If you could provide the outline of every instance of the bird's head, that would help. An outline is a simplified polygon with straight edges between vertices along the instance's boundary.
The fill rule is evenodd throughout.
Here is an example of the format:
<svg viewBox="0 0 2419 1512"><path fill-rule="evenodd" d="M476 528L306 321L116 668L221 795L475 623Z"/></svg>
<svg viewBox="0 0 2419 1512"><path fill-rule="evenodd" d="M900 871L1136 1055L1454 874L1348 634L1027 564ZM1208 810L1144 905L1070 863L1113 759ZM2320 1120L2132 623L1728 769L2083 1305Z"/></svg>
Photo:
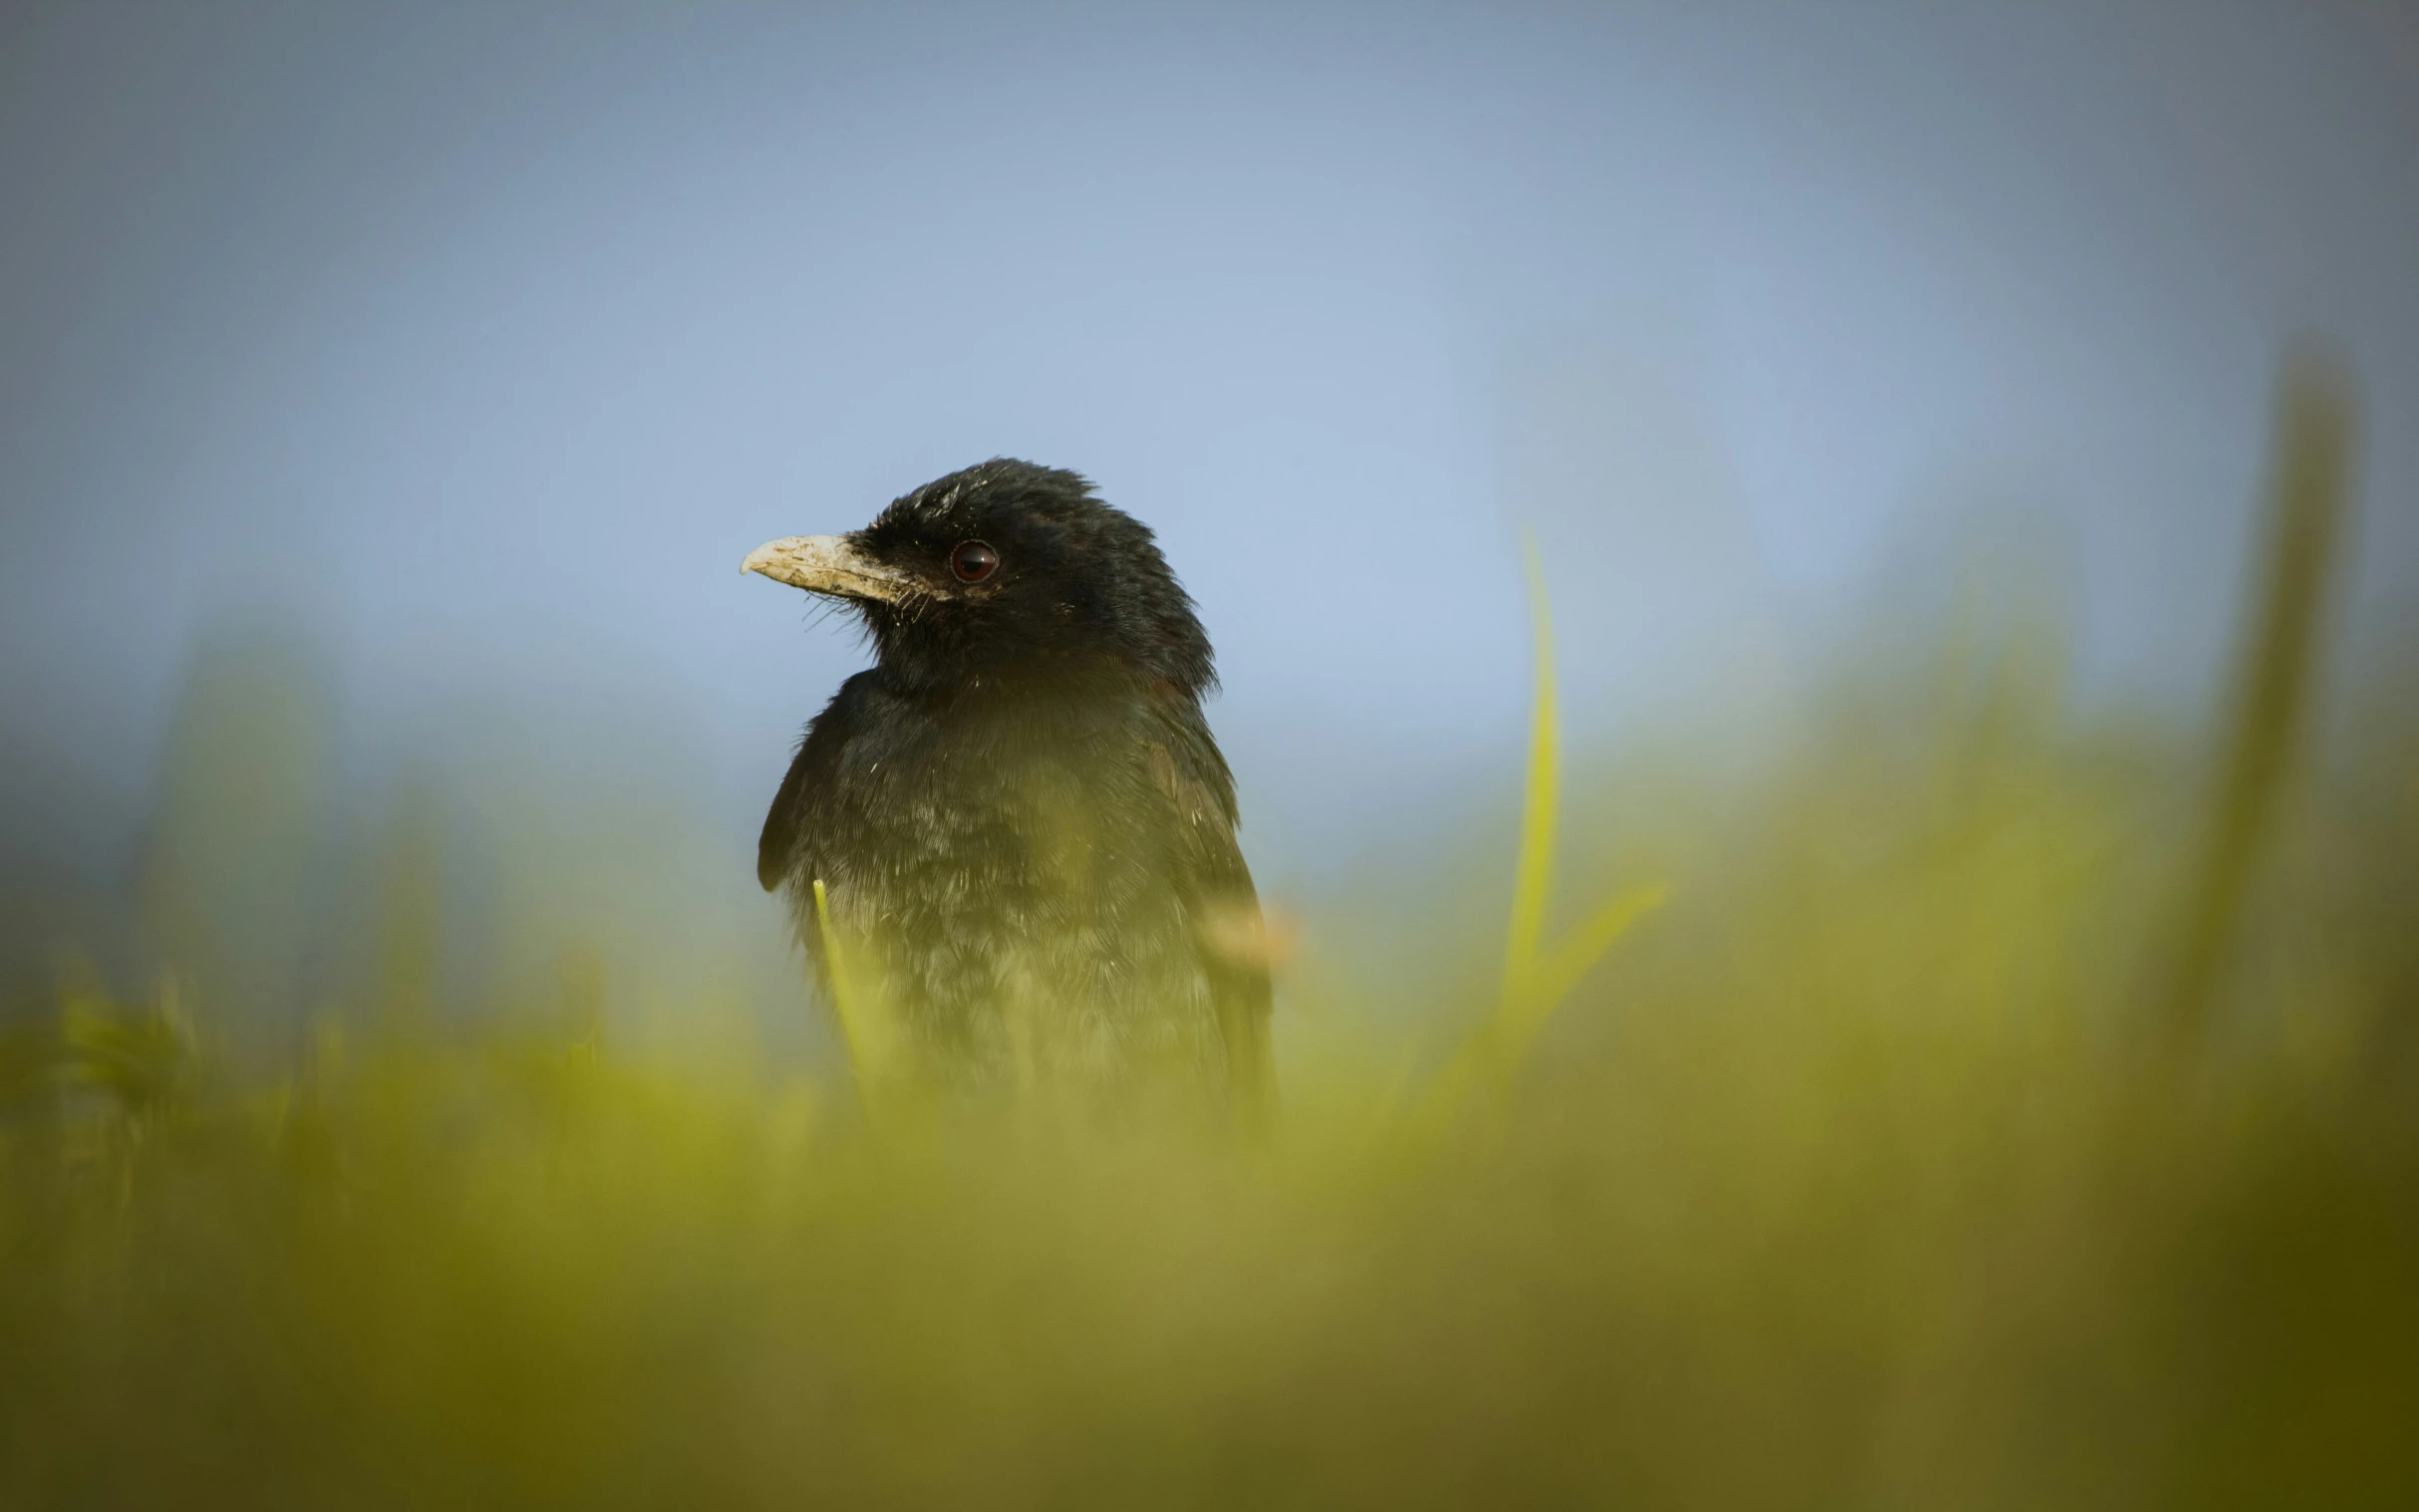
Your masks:
<svg viewBox="0 0 2419 1512"><path fill-rule="evenodd" d="M840 602L861 617L885 670L912 688L1088 681L1104 677L1144 677L1198 698L1214 684L1211 651L1192 606L1144 525L1098 498L1078 473L997 457L938 479L897 498L864 528L840 535L789 537L769 542L747 556L742 568Z"/></svg>

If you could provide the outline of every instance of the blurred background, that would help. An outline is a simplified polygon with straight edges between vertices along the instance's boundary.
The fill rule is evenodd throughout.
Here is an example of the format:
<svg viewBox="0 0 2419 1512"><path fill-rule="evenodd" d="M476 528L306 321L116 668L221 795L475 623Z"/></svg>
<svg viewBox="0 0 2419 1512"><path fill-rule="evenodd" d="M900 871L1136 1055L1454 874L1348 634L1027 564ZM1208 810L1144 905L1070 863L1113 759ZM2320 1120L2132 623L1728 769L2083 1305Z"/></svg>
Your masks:
<svg viewBox="0 0 2419 1512"><path fill-rule="evenodd" d="M0 1503L42 1506L1033 1506L2411 1507L2419 1495L2419 11L2397 0L1972 4L388 4L15 0L0 9ZM1076 468L1158 532L1217 643L1248 857L1302 944L1278 978L1285 1127L1263 1148L1090 1126L1021 1102L962 1140L863 1114L752 852L792 742L864 649L738 561L767 537L851 528L929 477L999 454ZM1541 553L1569 762L1517 859L1533 697L1522 531ZM1517 866L1541 899L1535 960L1504 944Z"/></svg>
<svg viewBox="0 0 2419 1512"><path fill-rule="evenodd" d="M1573 736L1587 746L1790 714L1825 655L1938 627L1929 614L1979 579L2014 584L2062 629L2082 697L2199 705L2216 685L2244 567L2271 361L2287 335L2331 333L2385 417L2419 407L2419 20L2398 4L1320 6L185 5L15 3L0 22L0 864L11 991L49 988L62 936L132 961L131 900L162 883L163 825L228 823L227 793L170 792L173 748L280 729L256 795L285 827L242 881L304 902L227 904L273 935L238 947L289 1002L346 950L331 870L364 869L402 812L435 834L470 805L542 829L629 825L650 862L548 887L636 917L707 897L690 951L769 992L788 970L774 905L755 897L746 857L791 739L863 652L736 561L768 536L850 527L920 480L998 453L1077 468L1158 530L1215 636L1227 691L1212 714L1243 784L1247 849L1271 891L1315 892L1432 832L1424 815L1516 770L1526 659L1514 526L1537 529L1562 629ZM2390 426L2367 442L2348 640L2382 637L2419 566L2419 429ZM490 895L518 895L493 862L430 840L424 861Z"/></svg>

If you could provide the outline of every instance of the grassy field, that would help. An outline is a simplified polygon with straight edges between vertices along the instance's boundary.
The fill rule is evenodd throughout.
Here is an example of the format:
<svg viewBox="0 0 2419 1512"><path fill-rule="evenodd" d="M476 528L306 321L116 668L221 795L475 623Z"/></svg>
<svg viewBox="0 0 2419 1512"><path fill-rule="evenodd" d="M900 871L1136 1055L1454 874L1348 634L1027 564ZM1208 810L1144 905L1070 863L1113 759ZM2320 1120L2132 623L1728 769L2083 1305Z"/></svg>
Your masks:
<svg viewBox="0 0 2419 1512"><path fill-rule="evenodd" d="M1824 725L1743 777L1649 758L1558 772L1546 676L1514 894L1358 924L1362 939L1483 939L1435 983L1418 1033L1367 1002L1314 916L1283 1007L1284 1122L1259 1141L1052 1103L865 1116L846 1082L621 1049L570 1013L557 1028L334 1018L305 1061L263 1075L214 1056L208 1004L69 990L58 1027L0 1047L0 1506L288 1507L2412 1507L2419 1502L2419 733L2406 678L2338 691L2322 751L2304 732L2333 499L2323 411L2286 427L2270 557L2228 715L2205 737L2071 717L2048 660L1982 636L1904 675L1852 680Z"/></svg>

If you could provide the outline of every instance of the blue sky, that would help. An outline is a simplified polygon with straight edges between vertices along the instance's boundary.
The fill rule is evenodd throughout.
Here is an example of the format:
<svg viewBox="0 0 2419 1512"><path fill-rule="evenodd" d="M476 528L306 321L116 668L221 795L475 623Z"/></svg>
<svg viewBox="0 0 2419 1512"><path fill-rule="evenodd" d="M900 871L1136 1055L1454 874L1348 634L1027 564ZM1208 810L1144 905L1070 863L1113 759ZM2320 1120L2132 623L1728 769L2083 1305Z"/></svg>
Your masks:
<svg viewBox="0 0 2419 1512"><path fill-rule="evenodd" d="M1534 526L1548 561L1579 741L1788 697L1855 625L2002 556L2071 608L2089 685L2115 697L2198 697L2225 644L2278 345L2297 331L2331 335L2361 371L2370 419L2356 595L2374 616L2419 562L2419 26L2397 5L844 6L90 4L9 7L0 69L0 675L13 801L139 805L197 632L234 614L302 628L341 686L350 748L370 766L503 722L525 743L656 751L745 851L796 728L862 654L737 560L766 536L849 527L924 478L998 453L1078 468L1157 529L1213 630L1228 690L1213 715L1245 783L1248 838L1264 867L1313 870L1518 749L1527 664L1515 527Z"/></svg>

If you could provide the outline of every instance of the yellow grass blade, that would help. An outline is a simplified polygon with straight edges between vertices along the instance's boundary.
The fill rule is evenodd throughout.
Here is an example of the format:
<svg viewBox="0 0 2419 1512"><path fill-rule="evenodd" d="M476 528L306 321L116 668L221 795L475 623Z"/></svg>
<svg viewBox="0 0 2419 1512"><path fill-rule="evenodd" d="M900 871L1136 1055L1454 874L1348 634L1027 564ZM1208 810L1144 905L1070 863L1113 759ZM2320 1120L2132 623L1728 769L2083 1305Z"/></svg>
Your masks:
<svg viewBox="0 0 2419 1512"><path fill-rule="evenodd" d="M1413 1117L1414 1128L1433 1134L1451 1120L1475 1085L1490 1079L1499 1090L1515 1073L1531 1040L1589 970L1630 927L1663 901L1667 891L1660 882L1628 888L1607 902L1561 942L1548 950L1543 933L1550 898L1559 797L1559 735L1551 615L1540 555L1534 536L1524 531L1522 541L1533 623L1535 667L1534 702L1514 893L1500 994L1493 1017L1476 1031L1430 1086Z"/></svg>
<svg viewBox="0 0 2419 1512"><path fill-rule="evenodd" d="M1541 558L1533 532L1524 531L1522 541L1534 631L1534 702L1519 850L1501 996L1506 1005L1526 995L1539 953L1554 859L1554 834L1558 795L1558 730L1551 616Z"/></svg>
<svg viewBox="0 0 2419 1512"><path fill-rule="evenodd" d="M1663 883L1646 883L1627 888L1603 904L1596 913L1557 944L1530 977L1527 993L1506 1001L1501 1017L1510 1052L1516 1057L1587 972L1637 921L1664 903L1668 890Z"/></svg>
<svg viewBox="0 0 2419 1512"><path fill-rule="evenodd" d="M824 882L818 878L811 883L817 925L829 977L833 1004L860 1092L874 1077L880 1057L880 1033L872 1005L859 993L838 933L831 924Z"/></svg>

